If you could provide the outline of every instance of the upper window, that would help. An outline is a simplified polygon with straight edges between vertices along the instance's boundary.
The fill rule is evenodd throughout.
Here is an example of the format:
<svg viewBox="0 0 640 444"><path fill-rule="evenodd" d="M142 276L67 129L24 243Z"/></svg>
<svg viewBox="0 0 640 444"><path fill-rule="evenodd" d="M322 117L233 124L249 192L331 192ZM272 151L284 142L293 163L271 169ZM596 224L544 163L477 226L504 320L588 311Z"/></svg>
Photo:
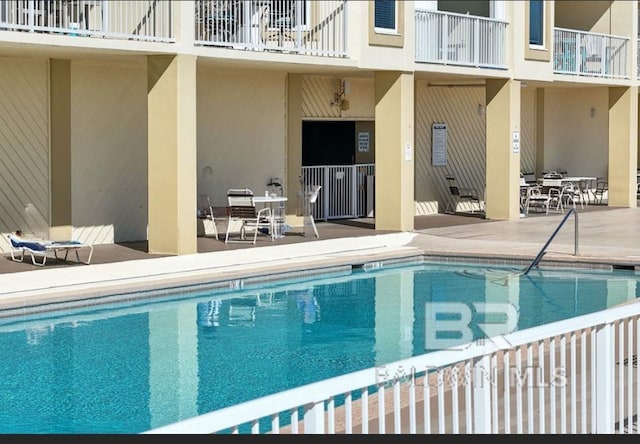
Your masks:
<svg viewBox="0 0 640 444"><path fill-rule="evenodd" d="M374 27L377 32L397 32L396 4L395 0L374 0Z"/></svg>
<svg viewBox="0 0 640 444"><path fill-rule="evenodd" d="M543 30L544 22L544 4L543 0L529 0L529 44L536 46L544 46Z"/></svg>

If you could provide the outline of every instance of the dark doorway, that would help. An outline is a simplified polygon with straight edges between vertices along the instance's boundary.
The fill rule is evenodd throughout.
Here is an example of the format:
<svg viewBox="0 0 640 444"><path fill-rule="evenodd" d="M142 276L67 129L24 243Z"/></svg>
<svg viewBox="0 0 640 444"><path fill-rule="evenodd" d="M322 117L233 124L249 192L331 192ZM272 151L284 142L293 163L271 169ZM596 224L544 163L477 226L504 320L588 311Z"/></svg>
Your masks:
<svg viewBox="0 0 640 444"><path fill-rule="evenodd" d="M354 121L304 121L302 127L302 166L329 165L351 165L355 163L356 130Z"/></svg>

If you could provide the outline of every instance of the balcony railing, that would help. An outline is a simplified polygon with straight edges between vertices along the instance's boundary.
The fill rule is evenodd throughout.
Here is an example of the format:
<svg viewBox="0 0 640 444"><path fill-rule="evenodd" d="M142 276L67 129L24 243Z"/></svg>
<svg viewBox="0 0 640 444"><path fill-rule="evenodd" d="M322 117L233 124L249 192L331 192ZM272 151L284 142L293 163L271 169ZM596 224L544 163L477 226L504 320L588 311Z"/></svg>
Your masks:
<svg viewBox="0 0 640 444"><path fill-rule="evenodd" d="M507 69L506 56L507 38L506 40L507 22L489 18L436 11L416 9L415 14L416 62L504 69Z"/></svg>
<svg viewBox="0 0 640 444"><path fill-rule="evenodd" d="M1 0L0 5L0 29L4 30L108 38L147 41L174 42L173 4L171 0L25 0Z"/></svg>
<svg viewBox="0 0 640 444"><path fill-rule="evenodd" d="M561 74L595 77L629 79L629 57L630 39L623 37L565 29L554 28L554 73Z"/></svg>
<svg viewBox="0 0 640 444"><path fill-rule="evenodd" d="M233 433L342 433L383 434L414 433L494 433L543 434L630 433L637 430L637 416L640 405L640 373L636 361L640 351L640 304L635 303L537 327L526 329L457 347L434 352L307 385L226 408L152 430L146 433L213 433L229 431Z"/></svg>
<svg viewBox="0 0 640 444"><path fill-rule="evenodd" d="M266 0L262 1L242 0L196 0L196 45L216 46L258 51L273 50L299 54L338 57L346 57L346 0L311 1L307 0Z"/></svg>

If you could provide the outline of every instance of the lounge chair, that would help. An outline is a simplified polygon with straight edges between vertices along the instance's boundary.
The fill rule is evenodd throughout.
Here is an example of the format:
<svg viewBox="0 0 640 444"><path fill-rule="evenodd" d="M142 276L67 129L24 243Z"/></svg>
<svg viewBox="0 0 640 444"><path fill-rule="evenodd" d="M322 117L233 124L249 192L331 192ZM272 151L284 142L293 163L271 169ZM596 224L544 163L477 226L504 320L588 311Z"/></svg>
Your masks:
<svg viewBox="0 0 640 444"><path fill-rule="evenodd" d="M24 238L12 233L9 237L11 248L11 259L17 262L23 262L26 254L30 254L33 265L44 266L46 263L48 253L53 252L55 258L67 261L68 254L72 249L76 255L77 262L89 265L93 251L93 246L75 240L57 241L30 239ZM89 249L87 261L81 261L78 251L82 249ZM64 251L64 257L58 255ZM40 261L36 260L36 257L41 257Z"/></svg>
<svg viewBox="0 0 640 444"><path fill-rule="evenodd" d="M274 241L273 228L273 222L271 208L267 207L257 210L254 200L253 192L249 189L229 189L227 193L228 201L228 216L227 229L225 239L225 243L236 242L249 242L255 245L259 231L270 233L271 240ZM240 223L240 238L232 240L229 236L235 222ZM246 239L246 232L253 229L253 239Z"/></svg>
<svg viewBox="0 0 640 444"><path fill-rule="evenodd" d="M475 206L477 206L480 212L484 212L484 202L479 198L479 194L475 188L462 188L458 186L456 179L453 175L446 175L446 177L451 198L445 209L445 213L450 214L456 214L458 203L463 203L465 202L472 205L471 210L471 214L476 212Z"/></svg>

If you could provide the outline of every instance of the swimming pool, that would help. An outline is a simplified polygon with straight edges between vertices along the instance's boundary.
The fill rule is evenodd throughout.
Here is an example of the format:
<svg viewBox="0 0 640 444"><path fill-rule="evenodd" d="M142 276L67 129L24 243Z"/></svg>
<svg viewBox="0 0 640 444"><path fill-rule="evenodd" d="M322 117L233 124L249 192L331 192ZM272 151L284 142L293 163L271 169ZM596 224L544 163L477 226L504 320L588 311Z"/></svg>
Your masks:
<svg viewBox="0 0 640 444"><path fill-rule="evenodd" d="M182 294L156 294L153 299L0 319L0 336L4 365L0 367L0 390L2 402L0 433L137 433L265 395L326 378L418 355L445 345L462 344L487 333L504 333L593 312L637 298L638 278L632 271L534 271L526 276L513 269L463 264L420 263L262 283L233 290L193 288Z"/></svg>

